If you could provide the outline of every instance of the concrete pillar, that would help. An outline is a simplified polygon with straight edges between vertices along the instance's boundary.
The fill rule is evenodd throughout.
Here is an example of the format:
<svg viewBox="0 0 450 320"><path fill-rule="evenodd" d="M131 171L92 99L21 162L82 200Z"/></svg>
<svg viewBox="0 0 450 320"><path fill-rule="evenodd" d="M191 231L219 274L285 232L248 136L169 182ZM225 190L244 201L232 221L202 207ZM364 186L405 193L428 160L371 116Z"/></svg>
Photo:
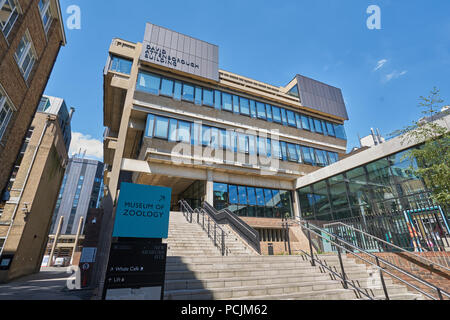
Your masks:
<svg viewBox="0 0 450 320"><path fill-rule="evenodd" d="M53 257L54 253L58 240L62 226L64 218L65 217L61 216L58 225L54 240L50 254L47 266L50 267L53 265Z"/></svg>
<svg viewBox="0 0 450 320"><path fill-rule="evenodd" d="M80 217L79 223L75 240L71 258L70 263L72 266L74 256L76 251L77 246L79 239L80 234L81 232L82 226L84 219L83 217Z"/></svg>
<svg viewBox="0 0 450 320"><path fill-rule="evenodd" d="M205 201L209 203L210 205L214 205L213 191L214 185L213 176L213 172L209 170L207 172L206 191L205 189L206 194L205 197Z"/></svg>
<svg viewBox="0 0 450 320"><path fill-rule="evenodd" d="M294 195L293 200L294 216L297 220L301 218L301 212L299 198L298 192L295 189L293 192Z"/></svg>

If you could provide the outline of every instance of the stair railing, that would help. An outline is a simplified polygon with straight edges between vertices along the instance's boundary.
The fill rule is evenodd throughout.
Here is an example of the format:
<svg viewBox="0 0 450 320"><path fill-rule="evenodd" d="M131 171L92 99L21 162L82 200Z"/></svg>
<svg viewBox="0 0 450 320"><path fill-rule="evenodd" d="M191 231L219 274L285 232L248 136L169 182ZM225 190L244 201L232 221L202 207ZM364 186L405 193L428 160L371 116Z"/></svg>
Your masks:
<svg viewBox="0 0 450 320"><path fill-rule="evenodd" d="M340 278L343 279L344 289L350 283L346 276L342 260L341 251L345 252L373 267L379 271L382 286L386 300L389 300L389 296L384 277L384 273L394 278L427 297L433 300L444 300L444 296L450 299L450 294L442 289L399 267L361 248L360 248L337 235L333 234L326 230L304 221L300 220L301 221L296 221L307 234L308 239L310 246L310 252L309 256L313 267L317 261L314 257L311 234L313 234L323 242L330 243L337 249L341 270ZM409 281L403 279L393 273L393 272L397 272L411 279L436 292L437 298L414 285ZM356 251L367 256L365 258L355 253ZM368 260L372 258L375 262Z"/></svg>
<svg viewBox="0 0 450 320"><path fill-rule="evenodd" d="M220 249L222 256L227 256L230 251L226 244L226 232L214 220L210 217L209 213L202 208L196 208L194 211L184 199L179 201L180 208L187 221L190 223L194 222L193 216L196 215L196 223L201 226L203 230L207 233L208 237L212 240L215 246Z"/></svg>
<svg viewBox="0 0 450 320"><path fill-rule="evenodd" d="M242 220L229 210L227 209L217 210L211 205L207 202L203 202L202 206L217 223L221 224L225 224L231 227L241 238L244 241L259 254L261 254L260 239L259 232L257 231Z"/></svg>
<svg viewBox="0 0 450 320"><path fill-rule="evenodd" d="M416 259L423 262L428 268L432 270L438 267L442 269L446 272L450 272L450 268L436 262L428 259L424 257L413 252L407 250L394 244L379 238L362 230L358 229L353 226L340 222L336 222L334 223L326 224L322 227L329 230L332 229L334 233L342 234L347 232L349 230L354 233L361 235L359 238L359 246L362 246L368 239L371 245L377 247L380 251L389 252L401 252L408 256L411 256Z"/></svg>

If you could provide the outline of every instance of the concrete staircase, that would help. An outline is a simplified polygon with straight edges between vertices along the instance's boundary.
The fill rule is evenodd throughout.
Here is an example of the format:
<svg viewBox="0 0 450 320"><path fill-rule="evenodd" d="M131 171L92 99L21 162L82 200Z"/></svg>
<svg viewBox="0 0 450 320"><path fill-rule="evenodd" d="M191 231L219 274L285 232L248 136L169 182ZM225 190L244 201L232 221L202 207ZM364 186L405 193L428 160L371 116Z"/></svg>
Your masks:
<svg viewBox="0 0 450 320"><path fill-rule="evenodd" d="M188 223L182 213L172 212L170 218L169 237L166 241L169 247L166 268L165 299L170 300L274 300L278 299L287 300L348 300L361 298L352 290L344 289L340 280L335 280L327 273L322 273L318 266L312 267L310 262L300 256L259 256L253 250L246 247L239 238L230 229L226 228L228 234L227 241L230 245L229 256L222 257L219 249L215 247L207 235L197 223ZM343 257L344 267L349 279L358 280L363 288L367 288L377 298L384 298L384 293L379 280L373 270L346 257ZM418 295L408 293L405 287L393 284L391 279L386 279L391 299L419 299ZM337 255L319 255L329 265L335 266L339 269L339 261Z"/></svg>
<svg viewBox="0 0 450 320"><path fill-rule="evenodd" d="M355 283L359 283L359 287L362 289L367 289L367 292L375 299L385 299L385 296L380 276L379 270L372 266L368 266L356 262L356 259L343 256L343 264L347 279L355 281ZM424 300L424 297L419 293L412 293L408 291L406 285L398 284L394 284L393 280L385 273L383 273L384 279L390 300ZM323 255L319 255L319 259L326 262L328 266L336 267L337 270L340 274L340 263L337 254L327 254ZM361 299L367 299L363 295Z"/></svg>

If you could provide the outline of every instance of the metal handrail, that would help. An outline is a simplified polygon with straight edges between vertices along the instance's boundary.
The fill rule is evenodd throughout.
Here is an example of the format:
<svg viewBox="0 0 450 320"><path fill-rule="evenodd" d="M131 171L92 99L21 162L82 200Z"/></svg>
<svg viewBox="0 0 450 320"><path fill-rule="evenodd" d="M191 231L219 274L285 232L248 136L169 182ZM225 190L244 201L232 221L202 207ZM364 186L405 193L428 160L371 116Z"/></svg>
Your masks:
<svg viewBox="0 0 450 320"><path fill-rule="evenodd" d="M411 252L394 244L388 242L384 240L370 234L354 227L350 225L345 224L341 222L334 222L336 223L325 224L323 227L325 228L336 225L341 225L345 227L348 227L352 229L357 232L361 233L375 240L383 243L396 249L409 254L410 255L412 255L420 260L426 261L430 263L429 267L433 268L433 266L437 266L450 272L450 268L444 266L440 264L426 258L420 256L413 252Z"/></svg>
<svg viewBox="0 0 450 320"><path fill-rule="evenodd" d="M259 254L261 254L260 242L259 233L250 226L244 221L237 217L234 213L227 209L223 209L218 211L211 205L207 202L203 202L202 206L218 224L226 224L241 237L243 241Z"/></svg>
<svg viewBox="0 0 450 320"><path fill-rule="evenodd" d="M332 270L328 265L323 263L317 256L314 259L314 255L312 256L300 248L298 251L302 252L305 255L311 257L312 260L319 263L321 267L326 269L333 275L338 277L342 280L344 284L350 285L352 287L360 293L361 293L367 297L371 300L374 300L368 293L364 291L360 288L355 285L353 281L351 282L345 279L345 277L337 272Z"/></svg>
<svg viewBox="0 0 450 320"><path fill-rule="evenodd" d="M201 208L202 209L196 208L194 211L185 200L180 200L179 203L183 214L189 223L193 223L193 214L196 213L197 215L197 222L207 234L209 238L213 241L215 246L219 248L220 246L222 256L228 256L229 250L226 246L226 233L214 220L209 214L208 212ZM214 233L211 236L211 227L210 222L213 221L213 229ZM205 225L205 218L204 220L205 214L207 217L207 228ZM200 223L200 214L203 216L202 223ZM218 233L221 236L217 237Z"/></svg>
<svg viewBox="0 0 450 320"><path fill-rule="evenodd" d="M301 227L315 234L321 238L333 244L340 249L343 249L357 258L364 261L378 269L380 272L380 277L382 278L383 288L385 291L387 299L388 297L382 274L383 272L400 281L424 295L434 300L439 300L429 294L405 280L398 277L379 265L380 260L385 266L388 266L430 288L437 291L440 300L443 300L443 294L450 299L450 294L438 287L398 267L383 259L378 257L371 253L348 242L342 238L329 232L328 231L308 223L309 222L301 221L296 221ZM337 242L338 241L361 252L373 258L378 262L376 264L359 256L338 243ZM338 240L334 241L323 236L322 233L326 234L332 238ZM319 233L313 230L310 226L321 232ZM310 245L311 244L311 240L309 236ZM340 254L339 249L338 252ZM342 263L341 266L343 268Z"/></svg>

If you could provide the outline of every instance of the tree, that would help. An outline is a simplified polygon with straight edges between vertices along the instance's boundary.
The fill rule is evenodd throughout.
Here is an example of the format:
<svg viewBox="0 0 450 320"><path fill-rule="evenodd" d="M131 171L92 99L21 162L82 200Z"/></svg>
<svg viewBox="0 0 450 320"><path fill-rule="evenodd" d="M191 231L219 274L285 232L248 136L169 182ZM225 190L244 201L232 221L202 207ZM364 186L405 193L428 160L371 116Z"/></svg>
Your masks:
<svg viewBox="0 0 450 320"><path fill-rule="evenodd" d="M419 107L423 109L422 114L425 116L421 120L413 121L412 125L408 126L396 133L402 134L402 144L407 143L419 144L419 146L411 149L406 153L405 158L409 158L412 164L416 161L418 167L410 167L414 174L423 179L427 187L432 192L432 199L439 203L444 207L449 207L450 201L450 134L446 127L441 126L436 120L436 115L441 111L443 101L440 97L440 92L435 86L428 97L420 97ZM446 114L450 114L448 109Z"/></svg>

